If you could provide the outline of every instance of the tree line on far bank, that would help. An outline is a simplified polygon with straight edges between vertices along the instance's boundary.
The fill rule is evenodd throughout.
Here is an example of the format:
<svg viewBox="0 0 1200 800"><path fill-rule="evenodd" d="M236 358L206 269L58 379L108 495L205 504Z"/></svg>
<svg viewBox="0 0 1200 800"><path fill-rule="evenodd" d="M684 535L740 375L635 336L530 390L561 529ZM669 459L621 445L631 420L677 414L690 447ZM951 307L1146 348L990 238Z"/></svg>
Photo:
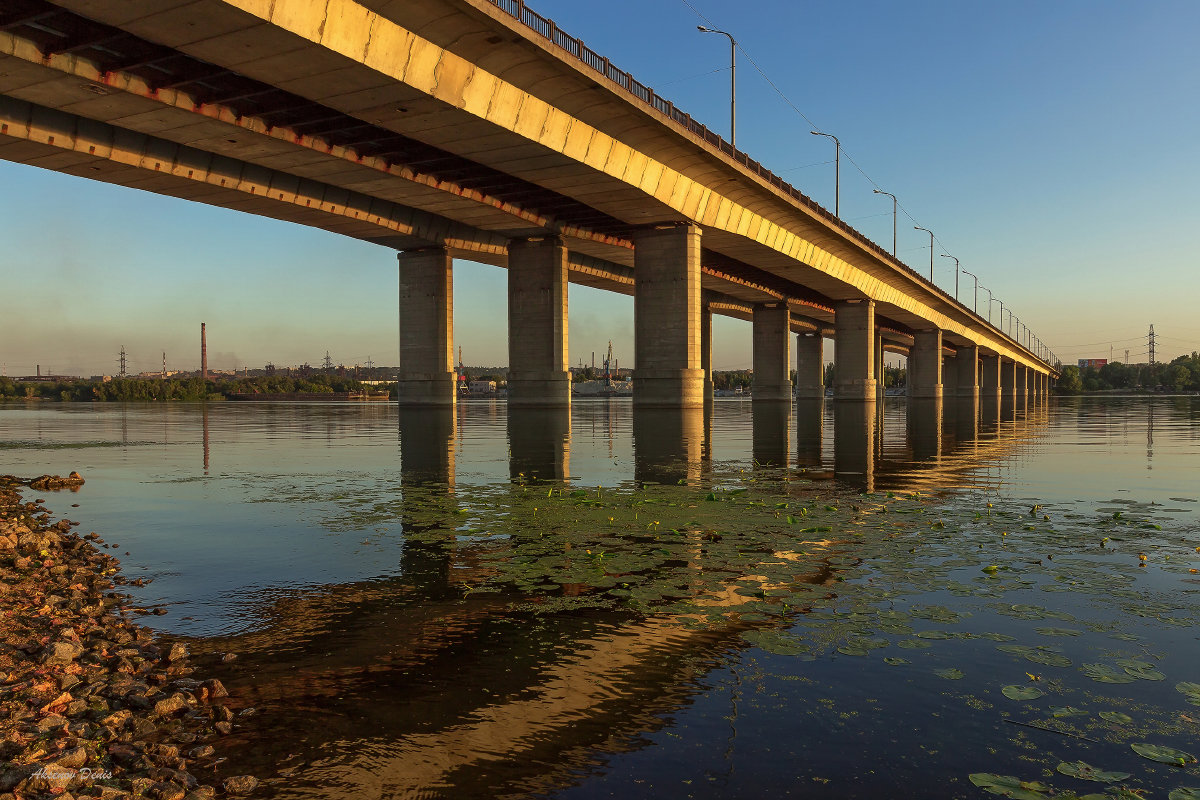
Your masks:
<svg viewBox="0 0 1200 800"><path fill-rule="evenodd" d="M1168 363L1144 364L1124 364L1120 362L1111 362L1099 368L1067 365L1062 368L1062 374L1056 385L1056 391L1061 394L1115 390L1168 391L1177 392L1200 391L1200 353L1193 352L1189 355L1180 356Z"/></svg>
<svg viewBox="0 0 1200 800"><path fill-rule="evenodd" d="M108 381L18 382L6 377L0 377L0 399L49 399L67 401L102 401L129 402L152 401L194 401L227 398L234 394L336 393L361 391L364 387L355 379L325 374L313 374L301 377L276 375L205 381L197 376L185 378L115 378Z"/></svg>

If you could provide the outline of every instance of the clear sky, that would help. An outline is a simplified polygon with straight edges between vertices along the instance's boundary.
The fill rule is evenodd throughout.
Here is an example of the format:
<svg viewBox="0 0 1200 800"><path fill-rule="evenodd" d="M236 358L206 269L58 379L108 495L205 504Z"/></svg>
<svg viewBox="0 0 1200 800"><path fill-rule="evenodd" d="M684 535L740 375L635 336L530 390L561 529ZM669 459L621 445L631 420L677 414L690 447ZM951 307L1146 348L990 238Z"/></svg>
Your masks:
<svg viewBox="0 0 1200 800"><path fill-rule="evenodd" d="M1186 0L965 3L959 0L894 2L659 0L531 0L531 6L722 133L728 126L728 72L728 41L694 29L700 22L728 30L738 38L738 146L831 209L834 202L833 143L819 136L749 63L753 59L807 119L843 142L841 216L887 248L891 243L890 199L872 194L873 185L896 194L907 213L938 236L937 252L951 252L1064 359L1110 356L1145 361L1147 328L1155 324L1160 360L1200 348L1200 102L1200 62L1196 48L1200 3ZM197 369L199 322L208 322L210 363L213 368L320 363L327 350L336 363L397 363L396 261L393 252L334 234L0 162L0 366L10 375L42 370L78 374L112 373L124 344L132 371L158 370L165 350L169 368ZM469 365L506 365L505 271L468 262L455 262L455 339ZM632 365L632 299L571 286L570 361L588 360L612 339L621 365ZM714 326L714 368L742 368L750 365L750 324L718 318ZM928 237L900 216L899 256L917 269L929 269ZM934 257L938 284L953 290L953 260ZM964 275L961 294L969 303L974 284Z"/></svg>

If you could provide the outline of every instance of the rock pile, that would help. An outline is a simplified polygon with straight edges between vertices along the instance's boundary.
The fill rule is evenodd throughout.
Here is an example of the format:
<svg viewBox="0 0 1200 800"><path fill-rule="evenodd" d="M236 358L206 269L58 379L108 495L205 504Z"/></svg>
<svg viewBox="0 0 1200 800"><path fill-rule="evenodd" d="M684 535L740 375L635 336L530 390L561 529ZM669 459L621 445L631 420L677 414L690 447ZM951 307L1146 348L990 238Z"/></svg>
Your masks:
<svg viewBox="0 0 1200 800"><path fill-rule="evenodd" d="M0 478L0 800L146 797L155 800L208 800L218 795L243 795L254 791L258 782L250 775L226 779L219 790L197 779L220 761L210 741L230 732L234 713L223 700L229 695L219 681L196 678L184 644L161 645L151 631L130 621L129 597L113 591L120 562L96 548L97 535L78 536L68 520L53 522L41 501L23 502L16 485L51 488L78 486L84 480L73 472L67 479L47 475L29 482Z"/></svg>

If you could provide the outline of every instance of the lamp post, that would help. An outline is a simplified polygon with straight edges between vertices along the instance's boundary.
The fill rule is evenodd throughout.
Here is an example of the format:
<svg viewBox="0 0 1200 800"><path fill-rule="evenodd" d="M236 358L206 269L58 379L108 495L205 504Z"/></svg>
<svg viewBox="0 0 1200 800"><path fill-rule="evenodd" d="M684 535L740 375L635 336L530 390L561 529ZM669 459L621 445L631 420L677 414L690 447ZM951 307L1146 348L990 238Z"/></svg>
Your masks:
<svg viewBox="0 0 1200 800"><path fill-rule="evenodd" d="M893 257L897 258L897 199L894 194L876 189L872 193L889 196L893 201Z"/></svg>
<svg viewBox="0 0 1200 800"><path fill-rule="evenodd" d="M971 276L974 280L974 294L973 311L977 316L977 309L979 285L977 276L966 270L962 270L963 273Z"/></svg>
<svg viewBox="0 0 1200 800"><path fill-rule="evenodd" d="M932 283L934 279L933 269L934 259L934 236L933 232L925 228L918 226L914 226L914 229L927 232L930 236L930 279Z"/></svg>
<svg viewBox="0 0 1200 800"><path fill-rule="evenodd" d="M698 31L725 35L729 39L731 48L731 88L730 111L730 144L736 149L736 41L732 35L725 31L710 28L703 26L697 26Z"/></svg>
<svg viewBox="0 0 1200 800"><path fill-rule="evenodd" d="M997 303L999 304L1000 308L1000 315L999 326L1002 332L1004 327L1004 313L1005 309L1002 300L997 299Z"/></svg>
<svg viewBox="0 0 1200 800"><path fill-rule="evenodd" d="M988 320L989 326L991 323L991 309L993 301L993 293L988 287L980 285L979 289L982 288L988 292L989 296L988 309Z"/></svg>
<svg viewBox="0 0 1200 800"><path fill-rule="evenodd" d="M940 254L944 257L952 258L955 262L956 266L955 287L955 294L954 296L956 301L958 300L959 288L959 277L960 267L958 258L948 254Z"/></svg>
<svg viewBox="0 0 1200 800"><path fill-rule="evenodd" d="M835 143L835 216L840 219L840 140L835 136L831 134L815 131L811 131L812 135L824 136L832 139Z"/></svg>

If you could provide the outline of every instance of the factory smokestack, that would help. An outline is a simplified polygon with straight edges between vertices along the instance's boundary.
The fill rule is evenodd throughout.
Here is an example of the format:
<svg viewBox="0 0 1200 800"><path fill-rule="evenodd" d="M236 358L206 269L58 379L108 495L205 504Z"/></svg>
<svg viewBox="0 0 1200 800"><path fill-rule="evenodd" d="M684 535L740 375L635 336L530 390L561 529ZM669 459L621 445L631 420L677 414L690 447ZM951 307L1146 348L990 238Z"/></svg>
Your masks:
<svg viewBox="0 0 1200 800"><path fill-rule="evenodd" d="M201 326L201 374L202 380L207 381L208 377L207 347L206 344L206 325L202 321Z"/></svg>

